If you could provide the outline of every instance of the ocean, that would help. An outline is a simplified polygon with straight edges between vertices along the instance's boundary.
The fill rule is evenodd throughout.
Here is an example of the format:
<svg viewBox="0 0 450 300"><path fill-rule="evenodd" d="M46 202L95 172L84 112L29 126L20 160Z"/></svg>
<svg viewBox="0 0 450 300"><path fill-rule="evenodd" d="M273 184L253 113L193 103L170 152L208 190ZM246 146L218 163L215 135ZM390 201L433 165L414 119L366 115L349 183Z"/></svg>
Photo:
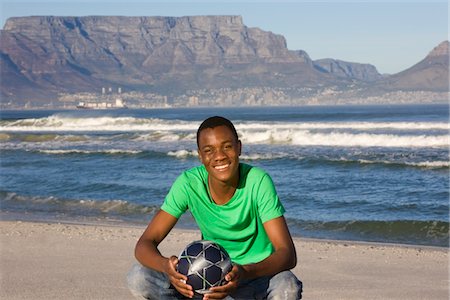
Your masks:
<svg viewBox="0 0 450 300"><path fill-rule="evenodd" d="M243 144L242 161L265 169L272 177L281 200L286 209L286 217L291 233L295 236L326 239L410 244L449 247L449 105L331 106L220 108L182 108L139 110L132 109L114 110L78 110L0 111L0 215L2 220L21 220L55 222L109 223L121 226L147 224L162 202L172 183L183 170L199 165L195 138L197 128L203 119L213 115L221 115L233 120ZM196 228L194 221L188 213L176 225L181 228Z"/></svg>

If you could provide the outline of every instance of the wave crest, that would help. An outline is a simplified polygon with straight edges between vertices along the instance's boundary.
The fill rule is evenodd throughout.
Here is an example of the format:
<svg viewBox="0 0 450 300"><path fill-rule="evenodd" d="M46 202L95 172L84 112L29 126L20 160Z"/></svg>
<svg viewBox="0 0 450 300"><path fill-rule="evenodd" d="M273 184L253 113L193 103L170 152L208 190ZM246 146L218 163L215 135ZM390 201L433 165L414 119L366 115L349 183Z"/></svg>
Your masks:
<svg viewBox="0 0 450 300"><path fill-rule="evenodd" d="M0 121L0 131L16 132L25 131L46 131L51 132L56 131L87 132L110 131L152 131L183 130L196 130L199 124L193 122L177 121L170 121L161 119L153 118L119 117L111 117L107 116L99 117L70 117L55 115L37 119L29 119L10 121Z"/></svg>
<svg viewBox="0 0 450 300"><path fill-rule="evenodd" d="M433 220L428 221L412 220L390 220L382 221L370 220L366 221L362 220L336 221L323 222L317 221L306 221L292 220L288 219L288 224L301 232L307 232L302 234L304 236L313 233L324 238L332 238L356 240L364 241L406 243L442 246L443 247L448 247L449 239L449 222Z"/></svg>
<svg viewBox="0 0 450 300"><path fill-rule="evenodd" d="M270 129L272 130L254 132L250 131L242 131L242 139L244 143L255 144L287 144L301 146L327 146L350 147L449 147L449 135L435 135L431 136L423 135L405 135L381 134L333 132L325 133L316 133L305 130L296 131L294 130L282 130Z"/></svg>
<svg viewBox="0 0 450 300"><path fill-rule="evenodd" d="M18 209L21 210L51 213L61 213L78 216L79 215L95 215L119 215L125 217L135 215L146 215L155 212L158 207L135 204L122 200L107 200L103 201L99 200L89 200L83 199L79 200L73 199L64 199L52 196L28 196L22 195L12 192L0 191L0 198L2 205L2 210L10 210L14 211Z"/></svg>

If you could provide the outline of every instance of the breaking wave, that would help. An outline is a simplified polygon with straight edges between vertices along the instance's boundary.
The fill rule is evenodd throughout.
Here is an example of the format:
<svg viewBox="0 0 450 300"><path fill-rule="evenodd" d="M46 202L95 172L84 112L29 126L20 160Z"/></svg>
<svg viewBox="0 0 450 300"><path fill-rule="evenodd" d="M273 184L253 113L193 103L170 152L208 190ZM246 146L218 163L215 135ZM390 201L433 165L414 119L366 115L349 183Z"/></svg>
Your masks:
<svg viewBox="0 0 450 300"><path fill-rule="evenodd" d="M366 221L362 220L336 221L323 222L317 221L305 221L288 219L288 224L292 227L303 232L302 236L309 236L309 232L314 232L315 237L320 236L323 238L333 238L379 242L389 242L425 245L433 245L437 246L448 247L449 243L449 222L441 221L399 220L390 220L382 221L370 220Z"/></svg>
<svg viewBox="0 0 450 300"><path fill-rule="evenodd" d="M354 133L339 132L317 133L305 130L279 130L271 129L266 131L253 132L245 131L241 134L243 142L252 144L257 143L263 144L267 143L272 144L288 144L302 146L328 146L351 147L449 147L449 135L435 135L431 136L423 135L406 135L384 134Z"/></svg>
<svg viewBox="0 0 450 300"><path fill-rule="evenodd" d="M4 120L0 121L0 130L4 131L111 131L166 131L181 130L196 131L201 122L176 120L167 120L155 118L115 117L104 116L100 117L73 117L56 114L48 117L34 119ZM448 131L450 128L448 123L442 122L300 122L242 122L236 121L236 126L237 130L264 130L266 131L275 129L280 130L300 130L333 129L370 130L388 129L393 130L443 130Z"/></svg>
<svg viewBox="0 0 450 300"><path fill-rule="evenodd" d="M39 131L52 132L56 131L73 132L87 132L110 131L118 132L119 131L156 131L160 130L164 131L177 130L196 130L199 124L192 122L178 121L174 122L160 119L148 118L122 117L88 117L80 118L55 115L37 119L24 119L12 121L0 121L0 131L11 132L30 131Z"/></svg>
<svg viewBox="0 0 450 300"><path fill-rule="evenodd" d="M372 158L358 158L359 155L351 152L346 153L347 157L325 154L324 155L307 153L269 152L251 152L243 153L240 157L241 161L277 160L282 159L287 160L300 161L310 165L337 164L378 165L386 167L398 168L406 167L424 169L450 169L450 161L440 160L419 160L418 157L392 157L387 154L383 155L381 154ZM199 151L187 149L165 151L126 149L78 149L74 148L66 149L30 149L24 150L30 152L41 153L47 155L84 155L82 156L97 155L111 156L118 155L134 156L144 159L166 156L176 159L197 159ZM11 148L3 147L2 150L16 151L18 148Z"/></svg>
<svg viewBox="0 0 450 300"><path fill-rule="evenodd" d="M243 142L250 144L273 144L305 146L372 147L449 147L448 124L444 122L323 122L302 123L294 122L236 122L236 127ZM195 141L198 122L177 120L166 120L154 118L114 117L90 117L80 118L54 115L49 117L36 119L8 120L0 121L0 142L15 140L22 142L50 142L54 141L77 142L87 141L99 137L76 134L66 134L70 132L82 133L91 132L117 132L126 133L122 138L137 141L151 141L170 142L182 140L189 141ZM117 139L118 137L114 135L106 138ZM414 130L415 134L410 133Z"/></svg>
<svg viewBox="0 0 450 300"><path fill-rule="evenodd" d="M138 154L143 153L143 151L133 150L112 149L106 150L89 150L69 149L65 150L61 149L47 149L45 150L38 150L38 152L46 154L58 155L75 154L107 154L111 155L118 154Z"/></svg>
<svg viewBox="0 0 450 300"><path fill-rule="evenodd" d="M22 195L12 192L0 191L0 203L1 201L3 211L13 211L26 209L28 211L51 213L60 213L77 216L78 215L97 216L104 215L114 216L112 215L125 216L138 215L140 216L150 214L155 212L157 208L156 206L146 206L132 203L122 200L108 200L104 201L96 200L86 200L64 199L51 196L47 197L43 196L28 196Z"/></svg>

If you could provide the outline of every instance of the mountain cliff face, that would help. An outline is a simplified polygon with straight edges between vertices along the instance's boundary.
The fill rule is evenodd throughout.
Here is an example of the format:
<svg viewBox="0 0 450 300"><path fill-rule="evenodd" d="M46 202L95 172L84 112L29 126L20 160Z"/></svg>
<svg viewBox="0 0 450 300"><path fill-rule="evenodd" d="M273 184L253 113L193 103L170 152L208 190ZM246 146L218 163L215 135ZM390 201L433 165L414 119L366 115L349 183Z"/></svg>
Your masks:
<svg viewBox="0 0 450 300"><path fill-rule="evenodd" d="M317 71L300 56L288 50L283 36L263 31L257 28L247 28L239 16L204 16L200 17L37 17L12 18L7 21L0 40L2 76L2 95L18 95L24 83L31 83L33 90L39 89L49 92L74 92L98 90L102 85L113 84L122 86L129 89L154 90L161 92L174 92L198 88L238 87L260 85L271 85L314 84L318 80L328 80L326 76ZM272 73L279 73L279 77L274 77Z"/></svg>
<svg viewBox="0 0 450 300"><path fill-rule="evenodd" d="M359 82L365 84L378 82L380 75L374 66L333 60L312 61L306 52L288 50L284 36L245 26L240 16L147 17L121 17L117 16L63 17L44 16L9 18L0 34L0 61L2 102L26 100L38 101L56 99L60 93L96 93L103 87L120 86L123 90L151 92L161 95L180 95L192 90L202 90L237 89L259 87L265 88L306 90L335 86L344 87ZM414 85L432 91L439 80L439 89L448 76L444 69L445 65L444 56L448 57L448 42L446 53L436 54L431 58L383 83L391 89L401 88L413 78L417 78ZM418 71L428 75L417 77Z"/></svg>
<svg viewBox="0 0 450 300"><path fill-rule="evenodd" d="M341 60L329 59L320 59L313 62L315 68L319 71L332 74L339 77L352 78L357 79L363 81L372 82L380 79L383 77L377 70L375 66L368 64L355 63L347 62Z"/></svg>

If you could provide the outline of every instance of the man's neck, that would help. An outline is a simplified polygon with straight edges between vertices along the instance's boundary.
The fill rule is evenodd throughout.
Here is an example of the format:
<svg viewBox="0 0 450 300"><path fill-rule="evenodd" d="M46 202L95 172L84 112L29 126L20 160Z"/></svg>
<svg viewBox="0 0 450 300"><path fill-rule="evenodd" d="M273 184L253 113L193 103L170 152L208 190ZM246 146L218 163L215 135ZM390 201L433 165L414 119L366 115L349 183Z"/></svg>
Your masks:
<svg viewBox="0 0 450 300"><path fill-rule="evenodd" d="M221 205L226 204L233 196L237 188L239 181L239 176L236 176L238 177L232 181L234 182L229 183L216 181L212 180L208 176L208 182L210 193L212 199L216 204Z"/></svg>

